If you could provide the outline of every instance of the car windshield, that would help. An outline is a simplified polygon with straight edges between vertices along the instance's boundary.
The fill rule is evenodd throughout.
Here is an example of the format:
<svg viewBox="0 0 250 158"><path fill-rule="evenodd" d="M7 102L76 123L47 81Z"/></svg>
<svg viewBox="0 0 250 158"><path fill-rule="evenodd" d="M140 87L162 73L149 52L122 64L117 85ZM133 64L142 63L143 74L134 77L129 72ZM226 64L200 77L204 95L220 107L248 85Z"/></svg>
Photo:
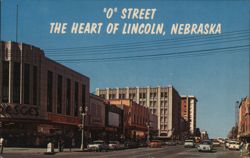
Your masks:
<svg viewBox="0 0 250 158"><path fill-rule="evenodd" d="M103 144L105 142L101 141L94 141L90 144Z"/></svg>
<svg viewBox="0 0 250 158"><path fill-rule="evenodd" d="M193 144L193 140L185 140L185 142L192 142Z"/></svg>
<svg viewBox="0 0 250 158"><path fill-rule="evenodd" d="M201 144L211 145L211 142L209 141L202 141Z"/></svg>

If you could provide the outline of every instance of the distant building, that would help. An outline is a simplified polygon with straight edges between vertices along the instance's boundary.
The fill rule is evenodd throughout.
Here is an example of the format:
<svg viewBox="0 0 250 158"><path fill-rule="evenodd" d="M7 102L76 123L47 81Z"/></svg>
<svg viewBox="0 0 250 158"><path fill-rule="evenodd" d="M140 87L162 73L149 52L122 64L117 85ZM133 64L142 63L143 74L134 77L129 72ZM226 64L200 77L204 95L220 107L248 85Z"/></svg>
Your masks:
<svg viewBox="0 0 250 158"><path fill-rule="evenodd" d="M240 104L239 105L239 116L238 131L238 135L240 139L245 140L249 142L250 142L250 97L248 96L241 100Z"/></svg>
<svg viewBox="0 0 250 158"><path fill-rule="evenodd" d="M118 107L119 107L124 110L124 132L125 138L145 138L145 132L147 132L147 128L146 124L150 122L150 114L148 108L144 106L140 105L136 103L130 99L111 99L109 100L110 104L115 105Z"/></svg>
<svg viewBox="0 0 250 158"><path fill-rule="evenodd" d="M174 136L178 137L180 133L180 126L181 98L179 94L176 89L172 86L167 86L169 87L146 87L138 88L140 87L132 88L111 88L101 89L97 88L96 91L96 95L100 96L108 100L113 99L131 99L138 104L143 105L147 107L149 107L151 113L157 115L158 117L158 135L161 136L170 137Z"/></svg>
<svg viewBox="0 0 250 158"><path fill-rule="evenodd" d="M79 145L80 132L78 126L81 122L79 108L89 106L89 78L46 57L42 49L27 44L11 42L0 42L0 120L2 127L0 130L1 135L8 141L8 145L17 146L21 145L23 146L46 145L48 140L52 135L54 138L63 137L73 137L77 138L75 142ZM85 125L88 126L88 117L87 115Z"/></svg>
<svg viewBox="0 0 250 158"><path fill-rule="evenodd" d="M207 131L202 131L201 134L201 140L205 140L209 139L209 135L208 135Z"/></svg>
<svg viewBox="0 0 250 158"><path fill-rule="evenodd" d="M105 130L105 103L104 99L100 97L93 94L90 94L90 105L88 111L88 125L89 137L93 140L97 140L103 138L103 133Z"/></svg>
<svg viewBox="0 0 250 158"><path fill-rule="evenodd" d="M185 120L184 124L185 122L185 130L188 130L190 134L191 135L195 136L196 122L196 112L197 100L195 96L181 96L181 117Z"/></svg>

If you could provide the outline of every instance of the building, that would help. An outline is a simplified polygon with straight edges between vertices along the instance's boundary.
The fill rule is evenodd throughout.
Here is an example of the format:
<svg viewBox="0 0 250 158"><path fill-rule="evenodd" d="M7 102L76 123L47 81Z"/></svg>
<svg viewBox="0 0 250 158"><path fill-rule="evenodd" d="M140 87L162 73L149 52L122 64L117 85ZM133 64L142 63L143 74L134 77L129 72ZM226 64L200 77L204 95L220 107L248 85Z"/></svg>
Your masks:
<svg viewBox="0 0 250 158"><path fill-rule="evenodd" d="M7 145L18 146L46 145L51 138L57 138L61 137L67 141L75 136L77 145L79 145L80 132L78 126L81 122L79 108L89 106L89 78L62 65L46 57L42 49L27 44L11 42L1 42L0 45L0 120L2 127L0 130L0 134L6 139L8 143ZM88 116L86 116L85 126L88 126Z"/></svg>
<svg viewBox="0 0 250 158"><path fill-rule="evenodd" d="M119 140L123 138L124 138L124 111L121 107L117 107L117 106L112 104L110 101L106 101L105 108L105 134L104 139L109 140Z"/></svg>
<svg viewBox="0 0 250 158"><path fill-rule="evenodd" d="M180 96L173 86L169 86L167 87L150 87L138 88L140 87L132 88L111 88L101 89L97 88L96 91L96 95L100 96L108 100L113 99L130 99L137 103L138 104L143 105L149 108L151 113L157 115L158 117L158 134L159 136L170 137L174 136L178 137L180 133L180 119L181 113L180 115L181 98Z"/></svg>
<svg viewBox="0 0 250 158"><path fill-rule="evenodd" d="M239 105L239 114L238 131L238 135L241 140L246 140L244 141L250 142L250 97L248 96L241 100L240 104Z"/></svg>
<svg viewBox="0 0 250 158"><path fill-rule="evenodd" d="M89 117L87 129L89 133L89 138L93 140L97 140L103 138L103 133L105 130L105 120L106 104L104 99L100 97L93 94L90 94L90 105L88 111L88 115Z"/></svg>
<svg viewBox="0 0 250 158"><path fill-rule="evenodd" d="M207 131L202 131L201 134L201 140L208 140L209 139L209 135L208 135Z"/></svg>
<svg viewBox="0 0 250 158"><path fill-rule="evenodd" d="M136 103L130 99L112 99L108 101L111 103L109 104L115 105L120 108L124 110L124 134L126 139L130 138L132 139L145 138L145 134L147 131L147 123L149 123L150 119L149 111L147 107L140 105Z"/></svg>
<svg viewBox="0 0 250 158"><path fill-rule="evenodd" d="M184 119L183 121L185 125L185 127L184 131L188 131L187 133L193 136L195 135L196 123L196 110L197 100L195 96L181 96L181 118Z"/></svg>

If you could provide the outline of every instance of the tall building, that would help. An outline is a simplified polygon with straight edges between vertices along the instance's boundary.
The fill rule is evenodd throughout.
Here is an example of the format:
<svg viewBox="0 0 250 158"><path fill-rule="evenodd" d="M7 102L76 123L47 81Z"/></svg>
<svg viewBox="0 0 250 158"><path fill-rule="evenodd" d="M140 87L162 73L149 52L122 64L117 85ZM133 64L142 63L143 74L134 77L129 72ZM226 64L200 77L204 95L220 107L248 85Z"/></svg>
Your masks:
<svg viewBox="0 0 250 158"><path fill-rule="evenodd" d="M130 87L122 88L109 88L101 89L97 88L96 91L96 95L98 95L108 100L111 99L131 99L138 104L143 105L147 107L149 107L151 113L157 115L158 117L158 135L161 136L170 137L174 136L178 137L180 133L180 120L181 98L179 94L173 86L169 86L167 87L143 87L139 88L139 87L134 88L134 87L128 88Z"/></svg>
<svg viewBox="0 0 250 158"><path fill-rule="evenodd" d="M195 96L181 96L181 116L183 120L184 118L186 125L186 130L188 130L191 135L195 135L196 123L196 110L197 100Z"/></svg>
<svg viewBox="0 0 250 158"><path fill-rule="evenodd" d="M241 100L240 104L239 105L239 115L238 130L238 134L240 139L245 140L248 142L250 142L250 97L248 96Z"/></svg>
<svg viewBox="0 0 250 158"><path fill-rule="evenodd" d="M35 145L45 145L47 139L52 136L57 137L75 137L77 145L79 145L80 132L77 126L81 123L81 119L79 109L81 107L89 106L89 78L62 65L46 57L43 51L39 48L22 43L8 42L0 42L0 120L2 127L0 130L0 134L8 140L9 145L14 145L18 146L22 145L26 146ZM86 116L86 125L88 125L88 116Z"/></svg>

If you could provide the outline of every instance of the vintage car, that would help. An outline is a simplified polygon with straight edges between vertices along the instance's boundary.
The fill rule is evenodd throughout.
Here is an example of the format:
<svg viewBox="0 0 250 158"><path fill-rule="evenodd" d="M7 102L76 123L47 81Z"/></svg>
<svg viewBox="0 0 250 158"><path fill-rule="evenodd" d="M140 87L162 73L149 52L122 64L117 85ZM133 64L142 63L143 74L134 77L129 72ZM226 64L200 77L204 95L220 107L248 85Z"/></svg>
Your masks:
<svg viewBox="0 0 250 158"><path fill-rule="evenodd" d="M109 147L108 146L104 141L100 140L95 140L97 141L93 141L93 142L88 144L87 147L88 151L101 151L99 152L104 151L108 151Z"/></svg>
<svg viewBox="0 0 250 158"><path fill-rule="evenodd" d="M197 147L197 148L199 152L203 151L207 151L211 152L213 150L213 146L211 141L209 140L205 140L201 141L201 142Z"/></svg>
<svg viewBox="0 0 250 158"><path fill-rule="evenodd" d="M148 147L153 148L160 148L162 145L163 144L162 141L158 140L150 140L152 141L148 142Z"/></svg>
<svg viewBox="0 0 250 158"><path fill-rule="evenodd" d="M194 140L190 139L186 139L188 140L185 140L184 145L185 149L186 148L190 147L193 148L195 147L195 143Z"/></svg>
<svg viewBox="0 0 250 158"><path fill-rule="evenodd" d="M229 150L240 150L240 143L237 141L230 141L228 147Z"/></svg>

